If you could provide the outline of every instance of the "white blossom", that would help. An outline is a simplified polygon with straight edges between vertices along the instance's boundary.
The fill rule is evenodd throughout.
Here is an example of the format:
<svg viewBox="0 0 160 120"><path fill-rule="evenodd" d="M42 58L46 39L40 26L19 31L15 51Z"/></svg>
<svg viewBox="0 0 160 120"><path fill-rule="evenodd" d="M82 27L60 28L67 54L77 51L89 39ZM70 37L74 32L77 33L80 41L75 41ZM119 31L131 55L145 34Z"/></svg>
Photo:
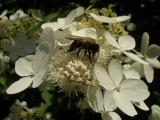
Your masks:
<svg viewBox="0 0 160 120"><path fill-rule="evenodd" d="M45 76L46 75L48 66L47 65L49 56L43 53L38 53L40 54L33 55L29 55L25 57L23 57L17 60L15 64L15 70L18 75L22 77L22 78L10 85L8 89L7 88L7 93L10 94L14 94L22 91L29 87L32 83L32 87L35 88L39 86L44 80Z"/></svg>
<svg viewBox="0 0 160 120"><path fill-rule="evenodd" d="M107 97L108 101L110 98L112 102L114 99L116 106L117 104L118 108L128 115L131 116L135 116L137 113L133 105L135 103L141 103L146 99L149 97L149 92L147 86L142 80L138 79L131 74L131 71L127 73L125 70L125 75L124 77L124 72L121 64L116 61L117 60L113 60L109 63L108 72L100 65L98 64L95 65L94 71L100 86L102 86L105 90L106 91L105 94L109 92L111 95ZM138 107L140 107L145 110L146 108L144 107L147 107L142 105ZM134 73L135 75L135 70ZM126 76L128 77L125 77Z"/></svg>
<svg viewBox="0 0 160 120"><path fill-rule="evenodd" d="M153 44L149 46L149 37L148 33L145 32L142 36L141 45L141 52L144 58L144 60L149 64L143 64L137 63L137 62L132 65L132 67L138 71L140 73L141 73L142 78L144 75L146 79L150 84L153 80L154 76L154 69L152 68L160 68L160 63L158 59L158 58L160 54L160 47L157 45Z"/></svg>
<svg viewBox="0 0 160 120"><path fill-rule="evenodd" d="M20 10L17 10L14 14L10 15L9 19L10 17L10 20L14 21L14 20L30 17L25 13L24 12L22 9L18 9Z"/></svg>
<svg viewBox="0 0 160 120"><path fill-rule="evenodd" d="M37 40L33 39L27 39L27 37L25 33L19 32L19 34L18 32L14 41L13 41L5 47L6 51L10 52L9 53L9 56L11 60L16 60L19 56L23 56L22 57L26 55L31 54L35 51L35 41Z"/></svg>

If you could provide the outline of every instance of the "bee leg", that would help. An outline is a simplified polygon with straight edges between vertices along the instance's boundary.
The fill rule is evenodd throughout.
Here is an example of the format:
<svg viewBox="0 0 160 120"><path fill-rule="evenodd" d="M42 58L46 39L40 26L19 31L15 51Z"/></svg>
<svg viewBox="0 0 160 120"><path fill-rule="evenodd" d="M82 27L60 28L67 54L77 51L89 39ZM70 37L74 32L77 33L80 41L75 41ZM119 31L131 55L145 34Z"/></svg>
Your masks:
<svg viewBox="0 0 160 120"><path fill-rule="evenodd" d="M88 57L90 62L92 63L92 52L89 48L87 51L88 53Z"/></svg>
<svg viewBox="0 0 160 120"><path fill-rule="evenodd" d="M81 47L80 47L77 52L77 60L79 57L80 53L83 48Z"/></svg>
<svg viewBox="0 0 160 120"><path fill-rule="evenodd" d="M87 55L88 54L88 50L86 48L84 51L84 55Z"/></svg>

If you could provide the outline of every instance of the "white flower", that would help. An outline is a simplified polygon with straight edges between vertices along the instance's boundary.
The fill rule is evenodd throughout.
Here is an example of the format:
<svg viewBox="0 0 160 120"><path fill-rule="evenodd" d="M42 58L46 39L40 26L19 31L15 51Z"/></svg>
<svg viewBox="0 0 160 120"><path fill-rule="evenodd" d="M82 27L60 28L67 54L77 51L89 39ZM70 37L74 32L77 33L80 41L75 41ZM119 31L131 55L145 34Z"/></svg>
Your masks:
<svg viewBox="0 0 160 120"><path fill-rule="evenodd" d="M48 27L53 29L53 31L55 31L59 29L63 29L67 28L73 24L76 24L73 22L75 19L75 18L83 14L84 12L84 8L83 7L79 7L73 10L64 18L58 18L57 22L50 22L42 24L41 28L44 29Z"/></svg>
<svg viewBox="0 0 160 120"><path fill-rule="evenodd" d="M129 51L129 50L133 50L135 47L135 40L132 36L128 35L120 36L118 39L118 43L114 37L113 38L109 31L106 31L105 33L105 37L108 42L114 47L127 56L132 59L143 64L148 64L148 63L135 54L134 54L130 52Z"/></svg>
<svg viewBox="0 0 160 120"><path fill-rule="evenodd" d="M110 94L112 95L107 95L107 100L111 101L115 101L115 104L125 113L130 116L133 116L137 114L137 113L133 105L134 104L139 105L137 106L144 110L147 110L148 108L143 101L147 98L149 97L149 92L147 86L143 81L138 79L139 78L138 76L134 77L134 75L136 71L131 71L130 70L127 74L126 70L123 76L123 70L122 65L115 60L112 60L109 64L108 73L101 65L97 64L96 64L94 69L96 77L99 82L99 85L105 88L105 94ZM133 74L132 76L132 72L133 72Z"/></svg>
<svg viewBox="0 0 160 120"><path fill-rule="evenodd" d="M160 47L157 45L153 44L149 46L149 37L148 33L145 32L142 36L141 45L141 52L144 58L144 60L149 64L145 64L135 63L131 66L134 68L140 73L141 73L142 78L144 75L146 79L150 84L153 80L154 76L154 69L152 68L160 68L160 63L158 59L158 58L160 54Z"/></svg>
<svg viewBox="0 0 160 120"><path fill-rule="evenodd" d="M35 39L27 39L27 37L25 33L17 33L15 40L10 44L7 45L5 49L9 52L9 56L11 60L15 60L20 56L24 56L30 54L32 54L35 50Z"/></svg>
<svg viewBox="0 0 160 120"><path fill-rule="evenodd" d="M122 22L130 20L131 16L125 16L111 17L101 16L91 13L89 14L96 20L100 22L107 23L115 23Z"/></svg>
<svg viewBox="0 0 160 120"><path fill-rule="evenodd" d="M27 14L23 12L24 11L20 9L18 10L17 10L14 14L10 15L10 20L14 21L15 20L25 18L29 17L28 16Z"/></svg>
<svg viewBox="0 0 160 120"><path fill-rule="evenodd" d="M48 55L47 55L43 53L38 53L40 54L33 55L29 55L25 57L23 57L17 60L15 64L15 70L18 75L22 77L22 78L15 82L7 89L7 93L10 94L14 94L20 92L24 90L30 86L32 83L32 87L35 88L39 86L44 80L45 74L46 76L48 59L49 58Z"/></svg>

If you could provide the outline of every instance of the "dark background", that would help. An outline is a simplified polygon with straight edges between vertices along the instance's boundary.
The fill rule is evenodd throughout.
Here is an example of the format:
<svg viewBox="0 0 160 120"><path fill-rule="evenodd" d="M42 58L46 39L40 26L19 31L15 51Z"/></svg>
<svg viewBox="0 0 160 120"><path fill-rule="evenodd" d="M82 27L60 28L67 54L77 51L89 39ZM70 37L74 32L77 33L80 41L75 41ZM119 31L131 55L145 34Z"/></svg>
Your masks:
<svg viewBox="0 0 160 120"><path fill-rule="evenodd" d="M40 9L46 13L47 14L53 11L55 11L54 12L60 8L61 8L65 11L70 11L73 7L74 9L76 4L78 4L87 7L92 4L93 4L94 7L102 8L100 7L106 7L111 3L116 4L116 8L115 6L114 9L118 14L119 15L125 15L131 13L132 17L131 21L135 23L137 28L135 28L137 29L129 34L133 35L136 39L138 47L140 46L140 42L142 33L144 32L148 32L150 36L150 44L154 43L160 45L160 0L0 0L1 5L0 9L1 13L4 9L15 10L16 10L20 8L26 11L26 10L31 8ZM152 84L148 84L151 95L146 102L149 107L150 107L154 104L156 104L160 105L160 97L156 94L154 93L156 92L160 93L160 70L155 70L155 78ZM57 110L57 114L59 114L59 117L57 117L57 120L67 119L80 120L81 116L81 115L77 109L75 108L71 110L65 109L67 108L65 104L66 100L61 106L62 107ZM0 120L4 118L3 117L7 115L9 111L9 107L14 99L17 97L21 96L21 94L17 94L19 95L14 95L9 98L11 99L4 99L6 95L0 95ZM139 114L135 117L133 118L125 116L127 115L121 114L123 120L147 120L147 118L151 111L145 112L138 109L137 109ZM29 90L25 91L28 96L30 96L31 97L23 97L26 99L35 99L40 96L39 95L40 93L36 89L34 90ZM99 115L89 111L85 111L86 117L83 118L83 120L98 120L97 117L99 118ZM37 100L32 103L37 104ZM28 95L27 93L32 93L32 95ZM1 106L5 106L4 108ZM61 96L56 96L59 97Z"/></svg>

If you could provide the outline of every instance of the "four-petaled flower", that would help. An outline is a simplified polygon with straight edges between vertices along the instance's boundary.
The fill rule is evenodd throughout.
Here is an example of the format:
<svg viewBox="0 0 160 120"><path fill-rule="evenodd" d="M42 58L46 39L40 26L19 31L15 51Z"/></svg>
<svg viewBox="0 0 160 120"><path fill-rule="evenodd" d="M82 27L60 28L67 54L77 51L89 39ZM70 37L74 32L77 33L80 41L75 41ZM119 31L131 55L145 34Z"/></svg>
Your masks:
<svg viewBox="0 0 160 120"><path fill-rule="evenodd" d="M100 86L103 87L105 92L103 92L104 96L107 94L106 100L113 101L115 101L115 103L118 107L120 109L125 113L130 116L133 116L137 114L137 113L133 105L134 104L140 108L144 110L148 110L148 108L143 101L150 96L147 86L140 78L139 74L135 71L134 70L124 71L121 64L115 60L113 60L109 63L108 72L100 65L98 64L96 64L94 68L95 74L99 83Z"/></svg>
<svg viewBox="0 0 160 120"><path fill-rule="evenodd" d="M153 44L149 46L149 37L148 33L145 32L142 36L141 45L141 53L144 59L148 64L144 64L138 63L137 62L132 65L132 67L138 71L141 75L141 76L145 76L146 80L150 83L153 81L154 75L154 69L152 68L160 68L160 63L158 59L158 58L160 54L160 47L157 45Z"/></svg>
<svg viewBox="0 0 160 120"><path fill-rule="evenodd" d="M48 66L47 64L49 59L48 55L45 54L41 52L41 53L34 55L29 55L25 57L23 57L17 60L15 64L15 70L18 75L22 77L22 78L12 84L11 85L7 90L8 95L9 94L13 94L18 93L24 90L30 86L32 83L32 87L35 88L37 87L43 82L47 72Z"/></svg>

